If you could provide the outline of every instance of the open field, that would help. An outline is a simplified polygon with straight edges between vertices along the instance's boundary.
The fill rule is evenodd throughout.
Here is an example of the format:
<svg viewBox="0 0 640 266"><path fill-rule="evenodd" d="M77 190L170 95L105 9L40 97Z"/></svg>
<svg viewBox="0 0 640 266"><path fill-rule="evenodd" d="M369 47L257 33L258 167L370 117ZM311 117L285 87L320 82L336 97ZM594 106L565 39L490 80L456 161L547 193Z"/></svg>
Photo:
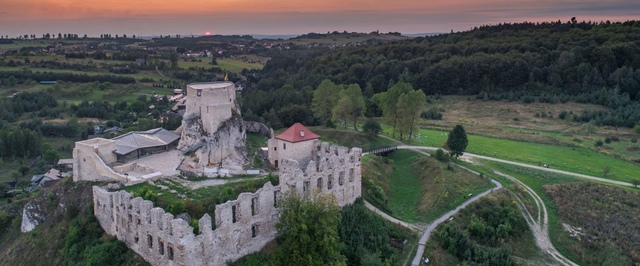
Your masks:
<svg viewBox="0 0 640 266"><path fill-rule="evenodd" d="M38 68L27 68L33 72L46 72L61 73L84 74L93 76L98 75L108 75L130 77L139 80L147 78L158 80L165 79L161 76L155 71L143 71L139 73L135 74L117 74L109 72L85 71L80 71L68 69L60 69ZM22 71L24 67L0 67L0 71Z"/></svg>
<svg viewBox="0 0 640 266"><path fill-rule="evenodd" d="M538 165L546 164L553 168L589 175L601 176L605 178L629 182L640 178L640 167L633 163L611 157L606 155L589 149L578 147L556 146L552 145L509 140L468 134L469 143L466 151L477 154ZM414 140L412 144L417 145L441 147L446 141L448 132L426 129L421 129L419 139ZM605 175L602 170L609 167L609 172ZM388 128L385 133L390 135Z"/></svg>

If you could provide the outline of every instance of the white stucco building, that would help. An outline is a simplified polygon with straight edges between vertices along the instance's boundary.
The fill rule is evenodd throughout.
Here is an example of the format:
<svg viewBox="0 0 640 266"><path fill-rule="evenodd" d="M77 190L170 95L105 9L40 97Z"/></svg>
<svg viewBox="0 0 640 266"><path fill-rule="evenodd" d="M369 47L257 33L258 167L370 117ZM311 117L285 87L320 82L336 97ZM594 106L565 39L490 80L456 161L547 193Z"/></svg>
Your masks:
<svg viewBox="0 0 640 266"><path fill-rule="evenodd" d="M321 137L299 123L296 123L282 133L269 140L268 141L268 159L271 165L278 169L282 164L282 160L286 158L296 160L303 169L312 158L312 154L316 145L313 143Z"/></svg>

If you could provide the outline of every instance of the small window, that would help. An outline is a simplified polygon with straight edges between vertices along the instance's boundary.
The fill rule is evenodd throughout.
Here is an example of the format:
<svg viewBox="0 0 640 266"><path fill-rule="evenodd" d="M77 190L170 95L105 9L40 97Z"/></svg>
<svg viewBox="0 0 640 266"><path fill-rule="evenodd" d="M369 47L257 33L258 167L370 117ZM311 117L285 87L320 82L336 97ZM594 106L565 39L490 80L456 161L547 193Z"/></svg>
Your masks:
<svg viewBox="0 0 640 266"><path fill-rule="evenodd" d="M354 180L354 170L352 167L349 171L349 182L353 182Z"/></svg>
<svg viewBox="0 0 640 266"><path fill-rule="evenodd" d="M134 242L137 244L139 241L139 237L136 235L134 238Z"/></svg>
<svg viewBox="0 0 640 266"><path fill-rule="evenodd" d="M159 239L158 240L159 251L160 255L164 255L164 246L163 242Z"/></svg>
<svg viewBox="0 0 640 266"><path fill-rule="evenodd" d="M197 96L200 97L201 97L202 91L203 90L197 90Z"/></svg>
<svg viewBox="0 0 640 266"><path fill-rule="evenodd" d="M258 198L256 197L257 198L252 198L251 205L252 216L257 214L258 212Z"/></svg>
<svg viewBox="0 0 640 266"><path fill-rule="evenodd" d="M278 160L274 161L274 167L277 168L278 168L278 161L276 161Z"/></svg>
<svg viewBox="0 0 640 266"><path fill-rule="evenodd" d="M286 143L283 143L283 150L286 150Z"/></svg>
<svg viewBox="0 0 640 266"><path fill-rule="evenodd" d="M274 146L273 150L276 151L277 149L278 148Z"/></svg>
<svg viewBox="0 0 640 266"><path fill-rule="evenodd" d="M322 178L318 178L317 181L317 186L318 190L322 191L322 185L323 181Z"/></svg>
<svg viewBox="0 0 640 266"><path fill-rule="evenodd" d="M174 258L174 254L173 247L169 246L168 247L168 258L169 260L173 260Z"/></svg>
<svg viewBox="0 0 640 266"><path fill-rule="evenodd" d="M329 175L328 178L327 188L330 189L332 189L333 185L333 176L331 175Z"/></svg>
<svg viewBox="0 0 640 266"><path fill-rule="evenodd" d="M232 205L232 223L235 223L237 220L236 216L237 212L237 208L235 207L238 207L234 205L233 207Z"/></svg>
<svg viewBox="0 0 640 266"><path fill-rule="evenodd" d="M273 194L273 204L274 202L273 206L276 207L277 207L277 202L279 191L274 191Z"/></svg>
<svg viewBox="0 0 640 266"><path fill-rule="evenodd" d="M153 248L153 237L150 235L147 236L148 248L152 249L150 248Z"/></svg>
<svg viewBox="0 0 640 266"><path fill-rule="evenodd" d="M255 238L258 234L258 229L259 229L257 224L253 224L251 230L252 228L252 237Z"/></svg>
<svg viewBox="0 0 640 266"><path fill-rule="evenodd" d="M340 186L344 185L344 172L341 171L339 175L339 184Z"/></svg>

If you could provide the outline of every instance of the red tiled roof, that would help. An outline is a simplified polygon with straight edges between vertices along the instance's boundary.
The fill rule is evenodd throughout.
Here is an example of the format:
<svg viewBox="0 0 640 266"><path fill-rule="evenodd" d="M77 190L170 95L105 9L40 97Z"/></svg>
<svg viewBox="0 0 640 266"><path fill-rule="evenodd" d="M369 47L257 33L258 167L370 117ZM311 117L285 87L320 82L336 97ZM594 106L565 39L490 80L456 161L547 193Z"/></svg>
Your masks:
<svg viewBox="0 0 640 266"><path fill-rule="evenodd" d="M321 137L316 134L301 124L300 123L296 123L282 133L276 136L275 138L283 140L294 143L303 141L317 139Z"/></svg>

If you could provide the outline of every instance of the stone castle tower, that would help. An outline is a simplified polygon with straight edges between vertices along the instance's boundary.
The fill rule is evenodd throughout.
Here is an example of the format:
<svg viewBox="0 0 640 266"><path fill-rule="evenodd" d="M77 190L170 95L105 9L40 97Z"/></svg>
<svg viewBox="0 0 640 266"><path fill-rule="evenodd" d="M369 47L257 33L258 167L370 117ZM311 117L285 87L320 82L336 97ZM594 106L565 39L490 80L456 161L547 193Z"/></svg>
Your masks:
<svg viewBox="0 0 640 266"><path fill-rule="evenodd" d="M241 171L244 160L246 134L241 116L239 107L236 102L235 85L227 80L222 82L197 83L187 84L187 93L186 108L182 124L182 131L178 148L186 153L194 152L195 157L186 167L196 172L206 167L215 167Z"/></svg>

